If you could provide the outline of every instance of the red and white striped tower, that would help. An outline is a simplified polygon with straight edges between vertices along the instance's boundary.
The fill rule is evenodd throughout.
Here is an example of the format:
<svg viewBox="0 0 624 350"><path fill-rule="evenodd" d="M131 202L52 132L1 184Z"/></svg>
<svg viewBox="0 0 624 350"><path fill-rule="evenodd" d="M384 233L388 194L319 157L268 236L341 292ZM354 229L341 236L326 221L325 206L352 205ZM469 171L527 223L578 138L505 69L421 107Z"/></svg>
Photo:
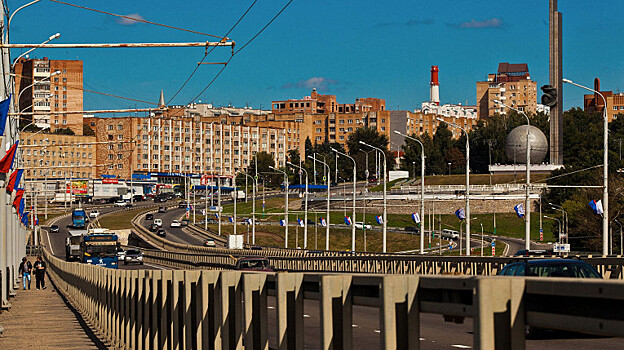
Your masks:
<svg viewBox="0 0 624 350"><path fill-rule="evenodd" d="M438 73L439 71L438 66L431 66L431 71L430 92L430 102L434 103L437 105L441 104L440 103L439 92L439 86Z"/></svg>

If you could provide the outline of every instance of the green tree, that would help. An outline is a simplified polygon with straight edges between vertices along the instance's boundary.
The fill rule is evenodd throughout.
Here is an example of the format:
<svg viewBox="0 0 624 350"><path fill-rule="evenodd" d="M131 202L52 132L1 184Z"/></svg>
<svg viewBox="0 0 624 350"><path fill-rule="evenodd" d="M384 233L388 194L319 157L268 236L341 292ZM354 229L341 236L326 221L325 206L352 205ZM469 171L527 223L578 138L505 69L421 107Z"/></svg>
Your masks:
<svg viewBox="0 0 624 350"><path fill-rule="evenodd" d="M351 134L350 134L346 144L350 155L356 160L358 172L358 178L363 179L365 173L366 153L372 149L359 143L361 141L384 150L385 152L387 163L386 165L388 170L392 169L394 164L394 156L388 149L389 140L387 135L379 133L376 129L370 128L358 128ZM375 160L375 152L369 152L369 167L374 170ZM350 166L349 169L353 169Z"/></svg>

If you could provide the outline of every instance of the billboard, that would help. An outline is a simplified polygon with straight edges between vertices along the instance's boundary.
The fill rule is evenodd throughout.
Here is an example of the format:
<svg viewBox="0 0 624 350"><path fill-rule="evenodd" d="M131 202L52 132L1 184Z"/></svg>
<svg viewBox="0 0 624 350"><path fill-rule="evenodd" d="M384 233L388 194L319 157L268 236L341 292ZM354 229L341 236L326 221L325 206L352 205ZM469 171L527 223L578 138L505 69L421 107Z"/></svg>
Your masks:
<svg viewBox="0 0 624 350"><path fill-rule="evenodd" d="M67 183L66 184L66 192L77 196L87 196L88 194L88 180L73 180Z"/></svg>

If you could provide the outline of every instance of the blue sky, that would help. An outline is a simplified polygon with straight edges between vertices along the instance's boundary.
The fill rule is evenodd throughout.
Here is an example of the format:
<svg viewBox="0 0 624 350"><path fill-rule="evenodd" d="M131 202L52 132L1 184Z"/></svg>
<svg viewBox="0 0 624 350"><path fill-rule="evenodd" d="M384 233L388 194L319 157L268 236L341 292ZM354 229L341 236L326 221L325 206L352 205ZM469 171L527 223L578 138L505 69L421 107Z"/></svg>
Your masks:
<svg viewBox="0 0 624 350"><path fill-rule="evenodd" d="M440 66L440 94L442 103L475 104L476 81L495 71L499 62L528 63L532 78L542 85L548 81L548 0L466 1L312 1L294 0L278 19L241 53L236 56L218 79L199 99L216 104L269 108L271 100L303 97L315 86L322 93L337 94L339 103L348 103L359 97L385 98L388 109L415 109L429 97L429 71L431 64ZM187 78L204 54L204 48L169 48L165 49L37 49L31 57L84 60L84 88L152 102L156 102L162 88L167 102ZM621 20L624 13L624 2L610 0L591 5L579 0L559 0L559 9L563 14L564 77L591 87L595 76L601 77L603 90L624 91L624 46L621 39ZM11 43L39 43L58 31L63 35L55 43L112 42L177 42L206 41L204 36L138 23L127 23L116 18L44 0L19 12L12 21ZM217 35L224 35L253 1L249 0L213 1L109 1L80 1L80 5ZM287 0L259 0L247 16L229 36L241 47L286 4ZM219 70L219 66L202 66L171 104L186 104L198 95ZM84 92L85 109L143 107L147 105ZM582 105L582 90L567 86L564 91L565 108ZM217 48L206 61L224 62L230 54L229 48ZM9 6L12 11L28 1L10 1ZM22 50L14 50L11 57L17 57Z"/></svg>

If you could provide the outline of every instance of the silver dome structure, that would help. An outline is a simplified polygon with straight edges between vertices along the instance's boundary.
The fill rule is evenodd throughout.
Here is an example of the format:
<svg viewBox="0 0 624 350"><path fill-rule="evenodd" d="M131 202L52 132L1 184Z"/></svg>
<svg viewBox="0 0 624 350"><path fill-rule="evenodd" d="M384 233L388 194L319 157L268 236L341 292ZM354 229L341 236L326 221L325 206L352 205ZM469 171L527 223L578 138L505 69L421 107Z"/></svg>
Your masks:
<svg viewBox="0 0 624 350"><path fill-rule="evenodd" d="M548 142L546 137L540 129L534 126L521 125L512 130L508 135L506 141L505 149L508 160L516 164L526 164L526 142L527 128L529 128L529 142L531 149L530 160L531 164L538 164L543 162L548 150Z"/></svg>

